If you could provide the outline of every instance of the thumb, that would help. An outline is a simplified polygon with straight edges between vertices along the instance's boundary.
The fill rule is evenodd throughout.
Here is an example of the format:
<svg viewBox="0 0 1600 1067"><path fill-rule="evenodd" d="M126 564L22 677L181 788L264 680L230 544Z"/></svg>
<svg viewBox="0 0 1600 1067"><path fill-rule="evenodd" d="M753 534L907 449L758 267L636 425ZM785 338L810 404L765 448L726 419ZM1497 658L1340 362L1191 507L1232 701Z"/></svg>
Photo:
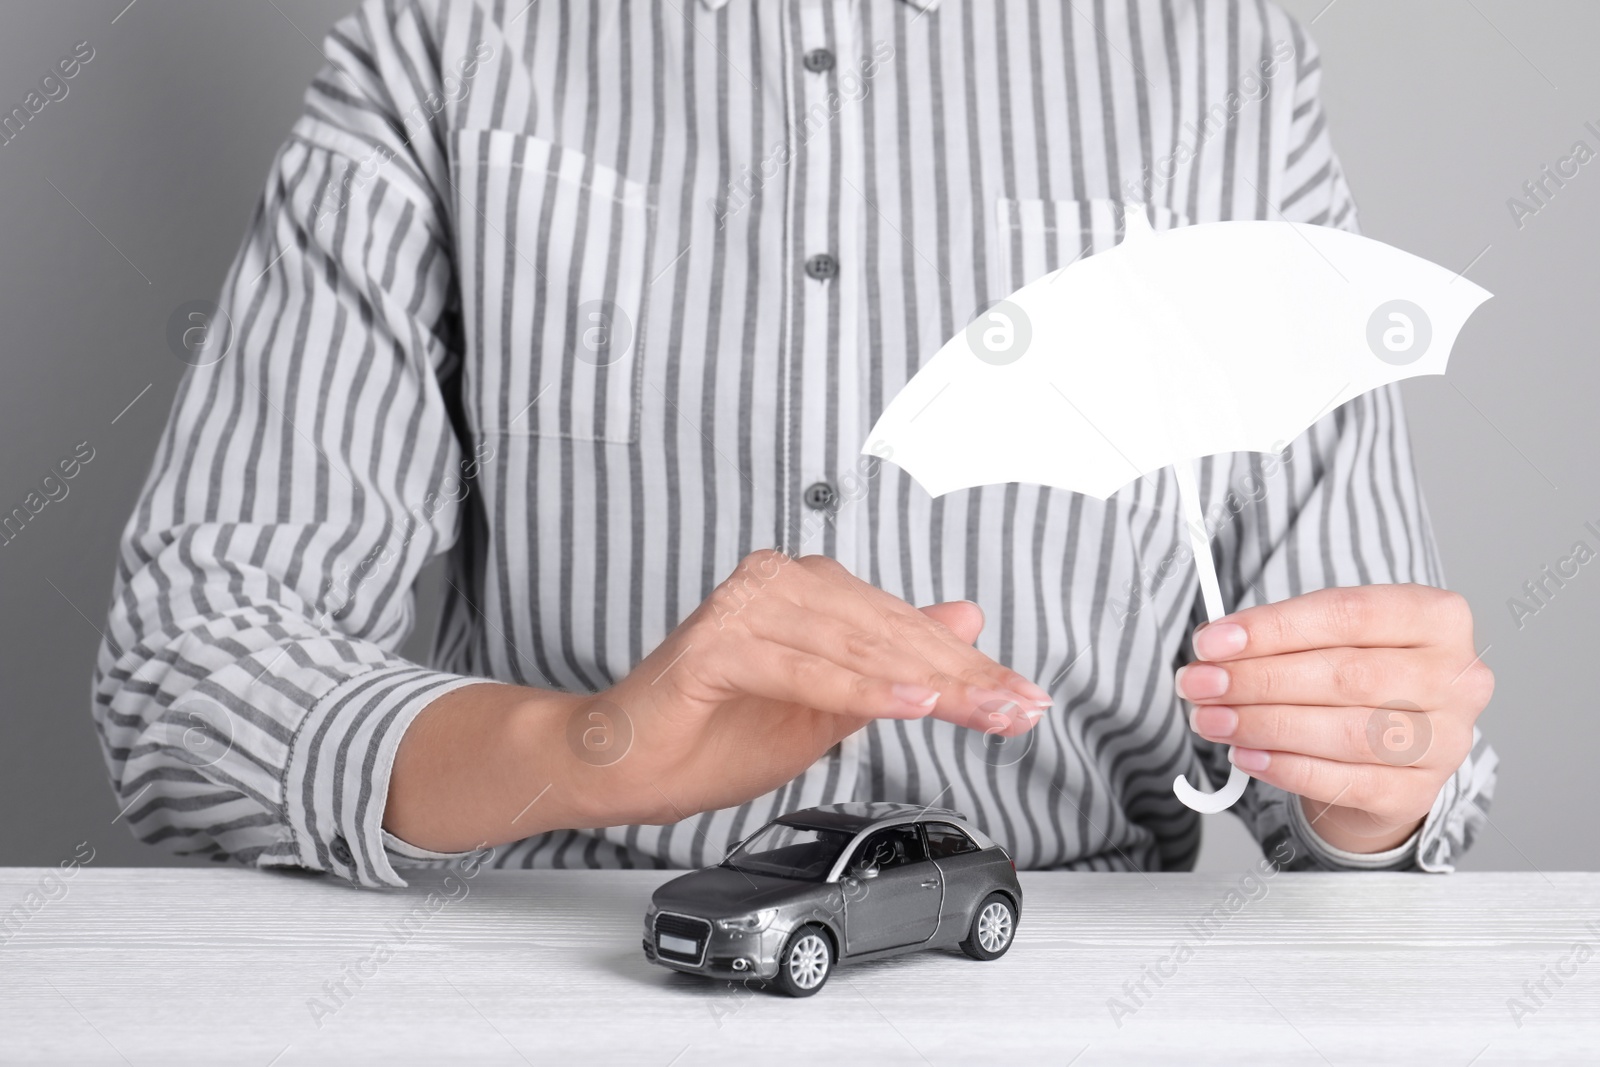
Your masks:
<svg viewBox="0 0 1600 1067"><path fill-rule="evenodd" d="M968 644L975 642L984 625L984 617L981 608L975 603L963 600L934 604L920 609L924 614L945 626Z"/></svg>

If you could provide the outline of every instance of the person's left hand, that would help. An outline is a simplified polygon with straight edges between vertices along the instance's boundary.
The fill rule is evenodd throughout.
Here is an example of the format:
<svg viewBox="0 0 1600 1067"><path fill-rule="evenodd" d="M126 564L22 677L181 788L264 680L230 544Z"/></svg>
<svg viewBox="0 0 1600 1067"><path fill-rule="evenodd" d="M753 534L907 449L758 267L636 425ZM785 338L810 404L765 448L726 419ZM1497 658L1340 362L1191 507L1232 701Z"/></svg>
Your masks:
<svg viewBox="0 0 1600 1067"><path fill-rule="evenodd" d="M1245 609L1197 629L1193 640L1198 660L1177 672L1178 693L1194 703L1190 726L1206 739L1235 746L1231 760L1252 776L1299 795L1317 835L1336 847L1363 853L1383 851L1404 842L1425 817L1441 789L1472 749L1474 722L1493 694L1494 678L1474 648L1471 610L1461 595L1427 586L1410 584L1324 589L1282 602Z"/></svg>

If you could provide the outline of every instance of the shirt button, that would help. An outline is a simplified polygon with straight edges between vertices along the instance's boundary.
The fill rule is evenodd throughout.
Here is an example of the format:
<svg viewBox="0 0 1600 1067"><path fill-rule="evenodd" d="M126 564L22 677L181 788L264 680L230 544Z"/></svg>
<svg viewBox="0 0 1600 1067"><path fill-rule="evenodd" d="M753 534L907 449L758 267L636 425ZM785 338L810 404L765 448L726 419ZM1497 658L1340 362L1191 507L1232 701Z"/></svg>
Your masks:
<svg viewBox="0 0 1600 1067"><path fill-rule="evenodd" d="M838 262L831 254L821 253L808 258L805 267L807 274L812 278L818 280L830 280L838 274Z"/></svg>
<svg viewBox="0 0 1600 1067"><path fill-rule="evenodd" d="M832 485L824 481L819 481L809 486L804 492L804 501L807 507L818 511L831 510L837 504L837 493Z"/></svg>
<svg viewBox="0 0 1600 1067"><path fill-rule="evenodd" d="M330 845L330 853L337 862L347 865L352 863L353 857L345 838L341 836L335 836Z"/></svg>
<svg viewBox="0 0 1600 1067"><path fill-rule="evenodd" d="M835 64L834 54L827 48L817 48L806 53L803 59L804 65L808 71L815 73L823 73L832 69Z"/></svg>

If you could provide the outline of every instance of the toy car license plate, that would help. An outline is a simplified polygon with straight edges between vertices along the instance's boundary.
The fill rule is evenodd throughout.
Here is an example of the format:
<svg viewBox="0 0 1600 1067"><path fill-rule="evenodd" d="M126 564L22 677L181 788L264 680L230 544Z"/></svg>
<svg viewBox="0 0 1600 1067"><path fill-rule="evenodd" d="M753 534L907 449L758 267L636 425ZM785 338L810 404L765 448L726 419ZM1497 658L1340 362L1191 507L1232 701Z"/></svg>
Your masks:
<svg viewBox="0 0 1600 1067"><path fill-rule="evenodd" d="M697 955L699 950L698 942L690 939L663 934L659 936L658 946L662 950L688 955Z"/></svg>

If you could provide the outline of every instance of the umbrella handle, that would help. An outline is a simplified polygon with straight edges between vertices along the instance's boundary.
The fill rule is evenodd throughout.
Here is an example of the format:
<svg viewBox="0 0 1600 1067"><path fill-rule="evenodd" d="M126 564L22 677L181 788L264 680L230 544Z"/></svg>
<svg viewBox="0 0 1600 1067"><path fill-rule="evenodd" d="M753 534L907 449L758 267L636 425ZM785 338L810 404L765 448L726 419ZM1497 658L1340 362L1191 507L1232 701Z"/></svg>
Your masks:
<svg viewBox="0 0 1600 1067"><path fill-rule="evenodd" d="M1225 784L1214 793L1207 794L1195 789L1181 774L1174 779L1173 789L1176 796L1186 807L1204 814L1215 814L1227 810L1241 797L1250 780L1249 775L1237 766L1231 766L1229 778Z"/></svg>
<svg viewBox="0 0 1600 1067"><path fill-rule="evenodd" d="M1194 471L1195 462L1181 459L1174 467L1185 524L1189 532L1208 620L1214 622L1225 615L1221 593ZM1250 780L1249 775L1237 766L1232 764L1228 780L1221 789L1209 794L1196 790L1181 774L1175 778L1173 786L1175 796L1188 808L1206 814L1214 814L1228 809L1241 797ZM1229 747L1230 758L1234 749Z"/></svg>

